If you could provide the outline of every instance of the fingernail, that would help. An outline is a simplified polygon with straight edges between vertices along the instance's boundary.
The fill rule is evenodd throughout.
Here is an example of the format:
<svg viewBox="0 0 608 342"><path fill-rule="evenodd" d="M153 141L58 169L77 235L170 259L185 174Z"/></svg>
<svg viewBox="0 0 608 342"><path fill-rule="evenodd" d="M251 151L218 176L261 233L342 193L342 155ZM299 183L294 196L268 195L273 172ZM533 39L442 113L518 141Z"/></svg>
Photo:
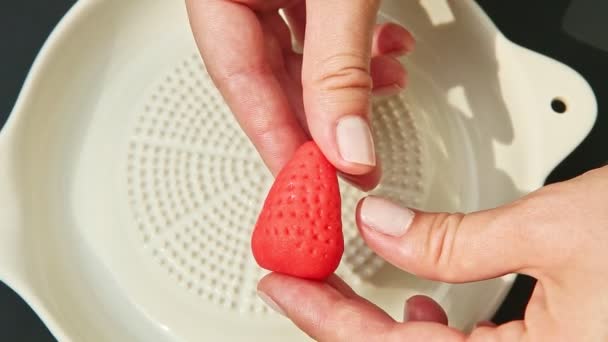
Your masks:
<svg viewBox="0 0 608 342"><path fill-rule="evenodd" d="M372 95L382 97L387 96L392 96L397 94L401 92L403 89L402 87L396 84L395 85L391 85L379 88L373 90Z"/></svg>
<svg viewBox="0 0 608 342"><path fill-rule="evenodd" d="M285 313L274 300L264 293L260 291L257 291L257 294L260 299L269 307L274 311L284 316L285 316Z"/></svg>
<svg viewBox="0 0 608 342"><path fill-rule="evenodd" d="M364 199L360 209L361 222L367 227L384 234L392 236L399 237L405 234L409 228L414 218L414 212L407 208L403 208L390 201L382 198L370 196Z"/></svg>
<svg viewBox="0 0 608 342"><path fill-rule="evenodd" d="M350 115L344 117L338 121L336 134L339 153L344 161L371 166L375 166L376 163L373 139L369 125L361 116Z"/></svg>

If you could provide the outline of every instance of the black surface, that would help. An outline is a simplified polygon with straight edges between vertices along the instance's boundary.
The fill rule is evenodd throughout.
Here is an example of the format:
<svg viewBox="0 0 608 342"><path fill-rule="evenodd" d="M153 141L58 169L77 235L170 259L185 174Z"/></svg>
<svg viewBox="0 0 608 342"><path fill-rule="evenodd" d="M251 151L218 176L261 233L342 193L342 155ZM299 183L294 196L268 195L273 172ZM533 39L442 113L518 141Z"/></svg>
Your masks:
<svg viewBox="0 0 608 342"><path fill-rule="evenodd" d="M608 78L608 55L600 50L608 45L608 39L604 33L608 31L608 21L604 20L606 0L540 0L510 1L480 0L478 1L507 37L519 44L550 56L571 66L585 77L594 89L599 103L598 121L590 135L577 150L564 161L548 178L549 183L571 178L587 170L604 165L608 160L608 153L604 150L608 144L608 114L606 110L608 89L605 85ZM29 68L42 44L54 26L75 1L71 0L23 0L1 2L0 7L0 75L0 127L10 112ZM12 291L0 282L0 341L53 341L52 337L30 308ZM535 280L528 277L520 277L494 319L498 323L522 318L526 303L530 295Z"/></svg>
<svg viewBox="0 0 608 342"><path fill-rule="evenodd" d="M608 14L608 1L586 0L573 0L568 9L564 18L563 25L564 29L568 34L577 39L590 45L608 52L608 40L605 35L606 29L606 14Z"/></svg>
<svg viewBox="0 0 608 342"><path fill-rule="evenodd" d="M0 127L2 127L13 106L26 75L37 53L53 28L75 1L65 0L21 0L17 1L0 1ZM0 281L0 341L14 341L35 342L56 341L53 337L35 314L25 302L9 288Z"/></svg>

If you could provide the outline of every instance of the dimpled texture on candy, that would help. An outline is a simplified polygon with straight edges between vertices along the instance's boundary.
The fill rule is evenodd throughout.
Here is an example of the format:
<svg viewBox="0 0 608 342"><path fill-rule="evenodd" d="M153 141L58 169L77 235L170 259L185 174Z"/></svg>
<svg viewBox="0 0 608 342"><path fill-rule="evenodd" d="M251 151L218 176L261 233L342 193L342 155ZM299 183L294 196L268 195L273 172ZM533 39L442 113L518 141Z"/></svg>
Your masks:
<svg viewBox="0 0 608 342"><path fill-rule="evenodd" d="M315 143L311 141L304 144L297 150L292 159L280 172L269 192L257 221L252 237L252 251L255 259L260 266L268 270L301 278L320 280L327 278L338 268L344 249L341 216L341 200L336 169L324 156Z"/></svg>

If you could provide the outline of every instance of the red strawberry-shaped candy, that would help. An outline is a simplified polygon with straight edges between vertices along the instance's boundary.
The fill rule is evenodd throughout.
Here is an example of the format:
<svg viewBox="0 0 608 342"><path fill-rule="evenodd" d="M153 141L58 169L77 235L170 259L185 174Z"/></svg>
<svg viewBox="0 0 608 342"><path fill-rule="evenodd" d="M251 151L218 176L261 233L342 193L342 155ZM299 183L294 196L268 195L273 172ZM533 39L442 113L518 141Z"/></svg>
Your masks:
<svg viewBox="0 0 608 342"><path fill-rule="evenodd" d="M296 152L293 158L280 172L270 190L258 219L252 238L252 250L257 263L265 269L301 278L323 280L334 272L340 263L344 248L341 219L341 201L336 170L324 156L315 143L311 141L304 144Z"/></svg>

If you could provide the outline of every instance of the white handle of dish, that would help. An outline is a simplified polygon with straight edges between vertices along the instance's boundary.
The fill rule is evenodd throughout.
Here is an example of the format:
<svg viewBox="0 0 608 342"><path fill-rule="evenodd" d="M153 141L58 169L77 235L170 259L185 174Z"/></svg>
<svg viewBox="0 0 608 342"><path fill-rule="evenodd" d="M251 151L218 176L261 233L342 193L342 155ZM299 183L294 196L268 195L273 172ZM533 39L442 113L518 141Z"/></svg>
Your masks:
<svg viewBox="0 0 608 342"><path fill-rule="evenodd" d="M541 116L540 134L535 138L540 157L540 175L544 180L554 168L585 139L594 125L597 115L597 102L593 90L587 82L580 74L564 64L519 46L514 46L516 54L519 58L532 86L532 90L540 105L538 113L530 113ZM563 114L552 108L553 101L557 101L565 105Z"/></svg>
<svg viewBox="0 0 608 342"><path fill-rule="evenodd" d="M13 145L9 144L6 128L0 135L0 279L6 283L12 283L20 272L22 262L20 250L21 240L21 219L19 199L16 187L15 173L12 168L15 164L12 160L14 156Z"/></svg>

